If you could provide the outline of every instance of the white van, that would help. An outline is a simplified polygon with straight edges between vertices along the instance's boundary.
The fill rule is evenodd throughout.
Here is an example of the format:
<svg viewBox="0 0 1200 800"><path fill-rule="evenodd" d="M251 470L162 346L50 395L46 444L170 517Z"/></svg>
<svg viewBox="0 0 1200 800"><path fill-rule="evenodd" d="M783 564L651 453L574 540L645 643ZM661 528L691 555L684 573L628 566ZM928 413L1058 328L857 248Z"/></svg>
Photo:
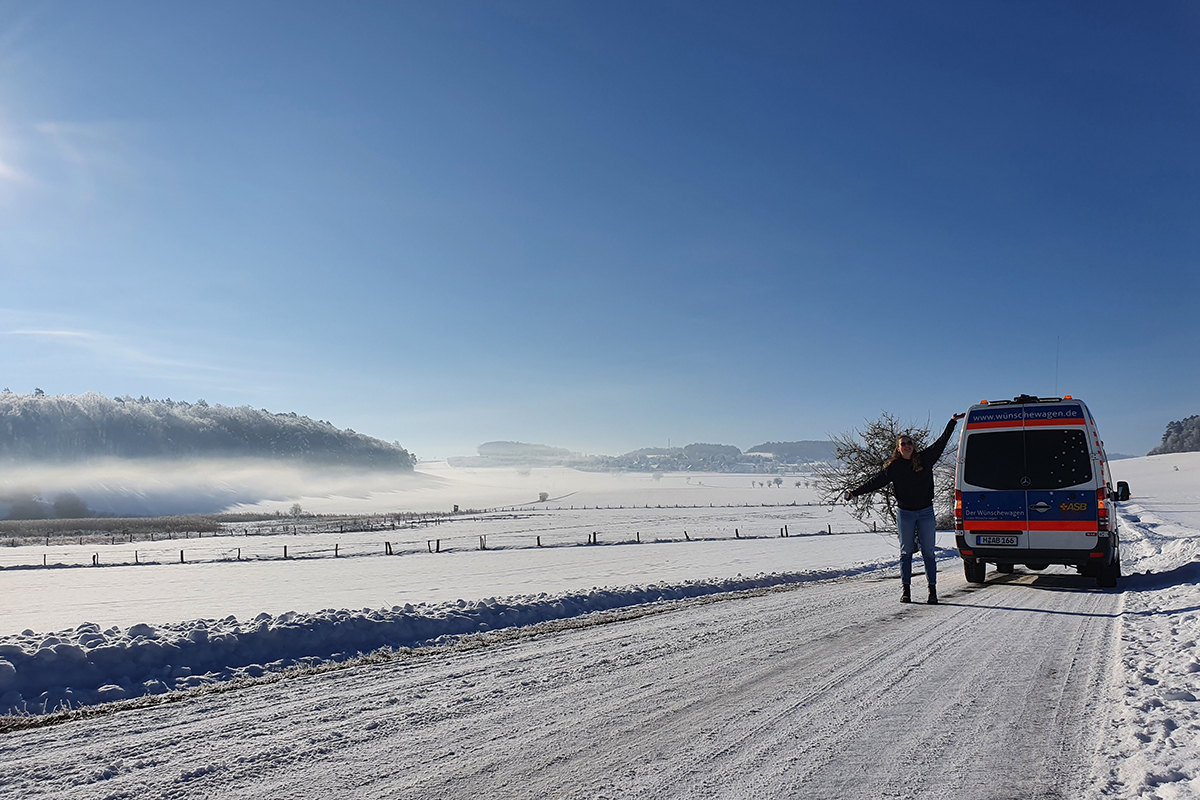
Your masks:
<svg viewBox="0 0 1200 800"><path fill-rule="evenodd" d="M1120 546L1116 515L1110 512L1112 502L1129 499L1129 485L1119 481L1114 492L1108 462L1092 415L1083 402L1070 397L1041 398L1022 394L1010 401L983 402L970 408L959 446L955 499L956 542L969 583L984 583L987 563L994 563L999 572L1013 572L1017 564L1039 571L1051 564L1072 565L1083 575L1096 577L1099 587L1114 587L1120 575Z"/></svg>

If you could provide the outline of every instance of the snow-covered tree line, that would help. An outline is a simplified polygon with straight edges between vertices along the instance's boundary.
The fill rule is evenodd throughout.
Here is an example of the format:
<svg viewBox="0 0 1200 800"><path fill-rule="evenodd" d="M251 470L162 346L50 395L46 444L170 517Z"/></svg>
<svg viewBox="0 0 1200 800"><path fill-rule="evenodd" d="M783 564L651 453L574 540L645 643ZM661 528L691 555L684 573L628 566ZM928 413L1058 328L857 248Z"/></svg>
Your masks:
<svg viewBox="0 0 1200 800"><path fill-rule="evenodd" d="M1149 452L1148 455L1200 451L1200 415L1192 415L1181 420L1168 423L1160 445Z"/></svg>
<svg viewBox="0 0 1200 800"><path fill-rule="evenodd" d="M109 398L98 393L50 396L39 391L28 395L5 390L0 395L0 461L68 462L103 457L134 458L231 457L270 458L379 469L411 469L415 459L404 447L292 413L273 413L244 406L228 407L199 400L195 403L128 397Z"/></svg>

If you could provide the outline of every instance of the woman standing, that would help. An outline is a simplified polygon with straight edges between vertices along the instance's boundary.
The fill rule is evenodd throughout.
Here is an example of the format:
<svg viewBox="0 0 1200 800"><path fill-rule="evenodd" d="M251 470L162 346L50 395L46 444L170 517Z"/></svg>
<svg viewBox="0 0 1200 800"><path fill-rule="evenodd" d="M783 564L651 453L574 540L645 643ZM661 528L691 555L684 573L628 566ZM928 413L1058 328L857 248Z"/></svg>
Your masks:
<svg viewBox="0 0 1200 800"><path fill-rule="evenodd" d="M928 448L918 452L911 437L905 434L898 438L895 452L877 475L858 488L845 492L844 496L846 500L878 490L891 483L898 507L897 525L901 546L901 576L903 585L900 603L911 603L910 585L912 570L912 555L918 542L923 557L928 585L928 604L937 604L935 541L936 525L933 504L934 493L933 466L941 456L957 423L966 414L960 413L952 416L941 436Z"/></svg>

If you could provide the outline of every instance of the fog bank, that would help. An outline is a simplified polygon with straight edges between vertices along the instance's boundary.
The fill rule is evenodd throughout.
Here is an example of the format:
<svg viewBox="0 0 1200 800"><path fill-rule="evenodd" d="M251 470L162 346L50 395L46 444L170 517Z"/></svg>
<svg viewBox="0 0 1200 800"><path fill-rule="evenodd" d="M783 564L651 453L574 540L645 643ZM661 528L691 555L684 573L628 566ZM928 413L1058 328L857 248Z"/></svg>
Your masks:
<svg viewBox="0 0 1200 800"><path fill-rule="evenodd" d="M64 465L40 464L8 465L0 474L0 517L38 518L39 508L45 517L82 515L55 513L56 500L60 509L72 509L74 495L90 513L123 516L154 516L220 512L236 507L278 503L282 509L297 498L364 498L379 492L410 491L438 483L438 478L410 473L335 466L322 466L260 458L134 459L111 458Z"/></svg>

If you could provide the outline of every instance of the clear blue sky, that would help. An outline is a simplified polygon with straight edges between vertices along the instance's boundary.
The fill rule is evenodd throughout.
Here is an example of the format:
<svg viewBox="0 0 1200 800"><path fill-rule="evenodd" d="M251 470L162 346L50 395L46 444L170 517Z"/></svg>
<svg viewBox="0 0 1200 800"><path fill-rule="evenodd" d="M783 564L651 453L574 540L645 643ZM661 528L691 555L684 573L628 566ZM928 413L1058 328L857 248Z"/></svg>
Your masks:
<svg viewBox="0 0 1200 800"><path fill-rule="evenodd" d="M856 426L884 409L933 426L979 399L1068 392L1089 402L1110 450L1142 454L1157 443L1167 422L1200 412L1200 14L1194 2L804 3L546 2L3 3L0 24L0 384L21 392L130 394L292 411L403 444L424 457L470 453L484 440L513 439L608 454L650 445L815 439Z"/></svg>

